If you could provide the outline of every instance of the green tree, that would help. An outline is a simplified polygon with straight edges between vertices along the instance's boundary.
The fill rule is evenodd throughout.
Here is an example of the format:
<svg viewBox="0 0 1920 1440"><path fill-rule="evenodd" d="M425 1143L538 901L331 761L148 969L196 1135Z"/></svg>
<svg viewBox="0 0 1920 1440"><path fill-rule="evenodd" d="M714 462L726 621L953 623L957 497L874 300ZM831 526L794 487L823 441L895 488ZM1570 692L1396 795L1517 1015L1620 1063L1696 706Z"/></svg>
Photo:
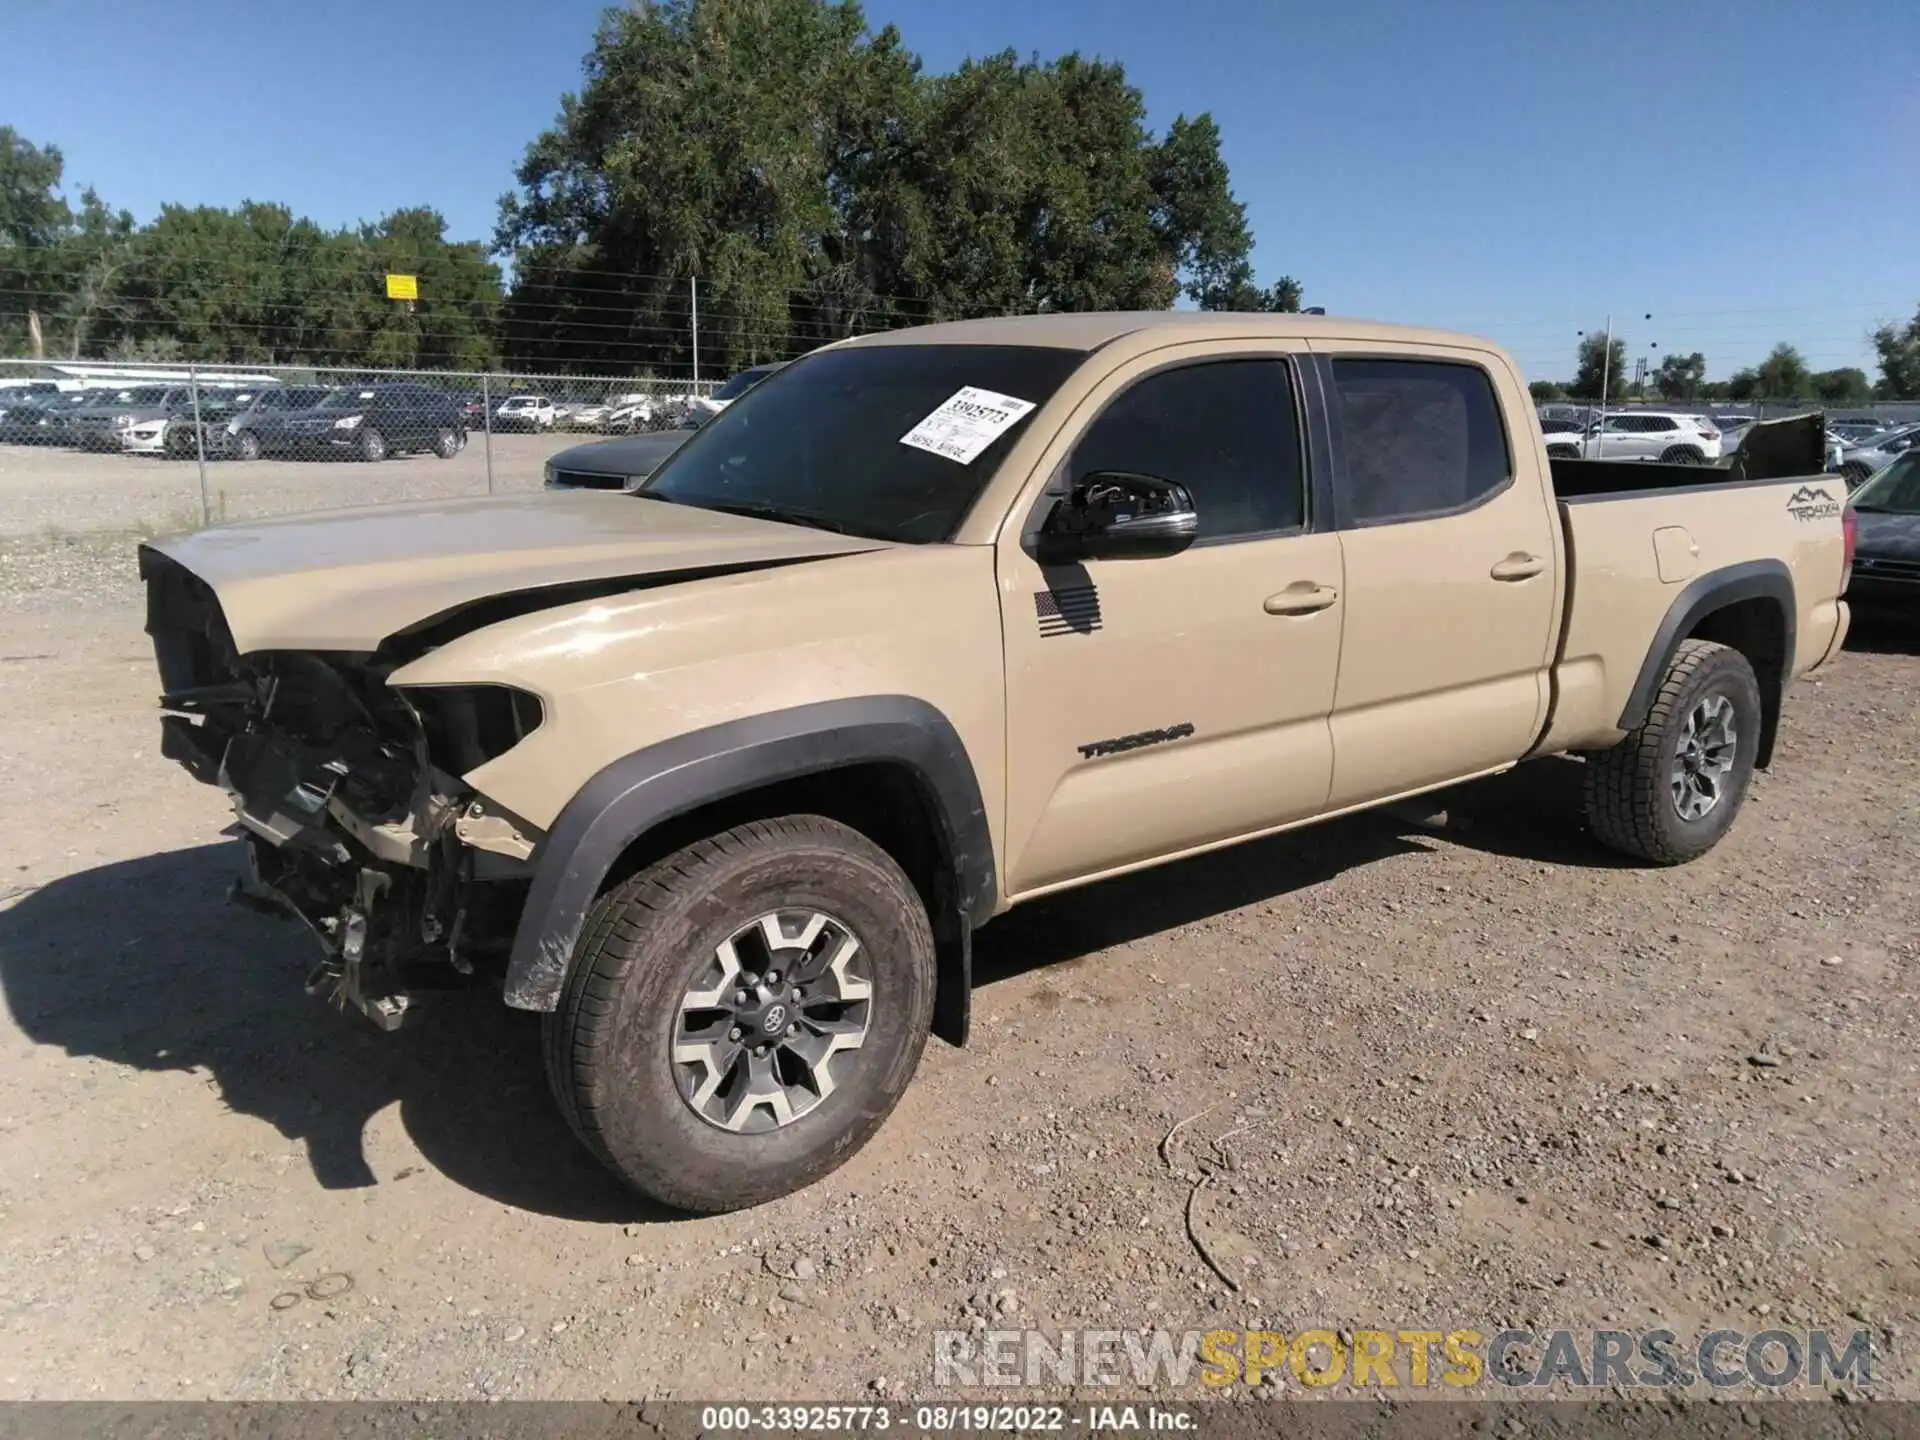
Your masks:
<svg viewBox="0 0 1920 1440"><path fill-rule="evenodd" d="M1881 326L1873 334L1872 339L1879 358L1880 378L1875 387L1876 396L1885 400L1920 399L1920 308L1906 324L1889 323Z"/></svg>
<svg viewBox="0 0 1920 1440"><path fill-rule="evenodd" d="M1813 394L1828 406L1849 407L1864 405L1872 399L1873 389L1865 372L1856 366L1813 373L1810 379Z"/></svg>
<svg viewBox="0 0 1920 1440"><path fill-rule="evenodd" d="M548 364L684 367L691 360L689 279L699 277L702 360L716 369L795 352L860 329L977 314L1169 306L1179 294L1214 308L1298 308L1298 283L1253 284L1244 209L1232 193L1212 118L1180 116L1159 139L1146 126L1144 100L1118 65L1070 54L1044 63L1007 52L965 62L950 75L928 76L891 26L873 33L853 0L664 0L606 15L587 60L582 91L563 98L558 122L530 145L501 209L495 249L512 255L516 282L503 310L509 352Z"/></svg>
<svg viewBox="0 0 1920 1440"><path fill-rule="evenodd" d="M1556 382L1541 380L1536 380L1529 383L1528 387L1531 398L1538 404L1566 400L1568 391Z"/></svg>
<svg viewBox="0 0 1920 1440"><path fill-rule="evenodd" d="M1686 355L1669 354L1663 358L1653 377L1660 395L1665 399L1676 401L1691 401L1699 398L1705 375L1706 361L1701 352L1692 352Z"/></svg>
<svg viewBox="0 0 1920 1440"><path fill-rule="evenodd" d="M1621 397L1626 387L1626 341L1617 335L1613 337L1609 351L1604 331L1587 331L1582 337L1576 351L1576 374L1568 389L1573 398L1583 401L1599 401L1603 394L1603 366L1605 374L1604 395L1609 398Z"/></svg>
<svg viewBox="0 0 1920 1440"><path fill-rule="evenodd" d="M1805 361L1796 348L1789 344L1781 343L1776 346L1753 372L1753 398L1764 400L1800 399L1809 397L1812 392L1811 376Z"/></svg>

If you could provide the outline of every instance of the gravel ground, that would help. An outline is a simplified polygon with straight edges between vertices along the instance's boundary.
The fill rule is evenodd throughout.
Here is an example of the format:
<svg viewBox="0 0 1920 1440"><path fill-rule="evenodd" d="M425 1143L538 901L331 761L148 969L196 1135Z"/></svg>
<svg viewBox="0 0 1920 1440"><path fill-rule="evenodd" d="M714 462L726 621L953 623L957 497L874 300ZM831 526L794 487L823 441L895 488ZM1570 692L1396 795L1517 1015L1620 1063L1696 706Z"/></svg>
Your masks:
<svg viewBox="0 0 1920 1440"><path fill-rule="evenodd" d="M196 462L66 449L0 445L0 539L46 541L92 532L154 534L201 528L200 473ZM372 464L341 460L208 461L207 472L209 513L215 521L391 501L429 499L488 493L487 441L477 434L457 456L444 461L430 454L410 455ZM539 435L512 433L492 436L493 484L497 491L539 488L547 456L596 436L553 432Z"/></svg>
<svg viewBox="0 0 1920 1440"><path fill-rule="evenodd" d="M647 1212L578 1151L545 1094L532 1020L478 994L444 998L415 1029L385 1038L304 998L306 942L288 927L221 903L235 857L219 798L158 757L151 668L134 590L75 543L64 561L0 566L4 851L0 903L0 1398L895 1397L930 1393L933 1330L999 1327L1539 1328L1870 1328L1878 1394L1920 1399L1908 1360L1920 1297L1915 967L1920 954L1920 731L1913 646L1873 637L1792 695L1777 759L1727 843L1679 871L1630 869L1593 846L1574 819L1577 764L1550 760L1443 796L1444 822L1361 816L1033 905L982 933L973 1046L931 1048L915 1086L874 1144L824 1184L755 1212L698 1221Z"/></svg>

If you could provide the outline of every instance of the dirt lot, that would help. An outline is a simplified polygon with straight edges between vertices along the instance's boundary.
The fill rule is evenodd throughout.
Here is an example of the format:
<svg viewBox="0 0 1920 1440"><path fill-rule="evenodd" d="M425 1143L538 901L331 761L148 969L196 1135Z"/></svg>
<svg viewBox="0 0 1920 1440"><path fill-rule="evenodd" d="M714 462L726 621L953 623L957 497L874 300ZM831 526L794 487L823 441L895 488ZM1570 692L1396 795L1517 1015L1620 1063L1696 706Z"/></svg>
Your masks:
<svg viewBox="0 0 1920 1440"><path fill-rule="evenodd" d="M57 538L95 532L163 533L200 527L201 521L200 471L194 461L0 444L0 538ZM487 440L478 433L449 461L425 453L368 464L345 460L209 460L207 467L209 513L216 521L389 501L485 494L488 489ZM493 485L498 491L539 488L547 456L599 436L550 432L545 434L502 433L491 438Z"/></svg>
<svg viewBox="0 0 1920 1440"><path fill-rule="evenodd" d="M577 1150L544 1093L533 1020L481 995L448 998L414 1030L383 1038L303 997L306 942L289 928L221 903L234 856L220 799L158 757L150 664L126 573L52 562L21 540L0 572L4 855L0 865L0 1397L839 1397L928 1392L934 1329L997 1327L1535 1327L1872 1329L1878 1393L1920 1397L1909 1361L1920 1294L1915 962L1920 958L1920 658L1871 640L1793 695L1779 755L1729 842L1695 866L1664 873L1623 867L1587 841L1573 820L1574 762L1548 761L1447 796L1444 825L1361 817L1033 906L982 934L975 1045L931 1049L915 1087L873 1146L821 1186L753 1213L693 1221L645 1212ZM1237 1290L1214 1277L1188 1234L1191 1227Z"/></svg>

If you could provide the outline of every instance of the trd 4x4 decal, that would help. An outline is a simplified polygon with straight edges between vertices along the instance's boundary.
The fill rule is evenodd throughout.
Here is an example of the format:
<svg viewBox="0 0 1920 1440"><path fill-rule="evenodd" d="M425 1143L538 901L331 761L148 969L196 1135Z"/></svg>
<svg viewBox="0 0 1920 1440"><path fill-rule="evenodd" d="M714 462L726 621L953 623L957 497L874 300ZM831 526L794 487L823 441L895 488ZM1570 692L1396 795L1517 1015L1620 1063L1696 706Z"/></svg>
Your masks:
<svg viewBox="0 0 1920 1440"><path fill-rule="evenodd" d="M1804 522L1833 518L1841 513L1842 503L1822 486L1802 485L1788 498L1786 508L1797 519Z"/></svg>

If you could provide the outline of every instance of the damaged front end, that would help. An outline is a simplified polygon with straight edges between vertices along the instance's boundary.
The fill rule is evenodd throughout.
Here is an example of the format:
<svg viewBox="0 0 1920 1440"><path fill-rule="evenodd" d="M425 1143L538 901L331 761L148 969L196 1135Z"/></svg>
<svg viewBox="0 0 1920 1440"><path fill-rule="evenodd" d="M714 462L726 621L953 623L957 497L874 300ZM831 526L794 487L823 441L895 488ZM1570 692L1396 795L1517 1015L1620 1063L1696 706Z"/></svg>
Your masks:
<svg viewBox="0 0 1920 1440"><path fill-rule="evenodd" d="M400 1025L417 990L452 986L503 964L524 899L538 832L490 803L459 778L504 753L543 722L538 697L500 685L393 687L387 679L409 655L270 651L239 655L215 594L191 572L158 551L142 549L139 562L148 593L148 622L163 685L163 754L231 796L248 855L233 898L299 918L319 940L324 956L308 978L308 988L359 1010L385 1030Z"/></svg>

